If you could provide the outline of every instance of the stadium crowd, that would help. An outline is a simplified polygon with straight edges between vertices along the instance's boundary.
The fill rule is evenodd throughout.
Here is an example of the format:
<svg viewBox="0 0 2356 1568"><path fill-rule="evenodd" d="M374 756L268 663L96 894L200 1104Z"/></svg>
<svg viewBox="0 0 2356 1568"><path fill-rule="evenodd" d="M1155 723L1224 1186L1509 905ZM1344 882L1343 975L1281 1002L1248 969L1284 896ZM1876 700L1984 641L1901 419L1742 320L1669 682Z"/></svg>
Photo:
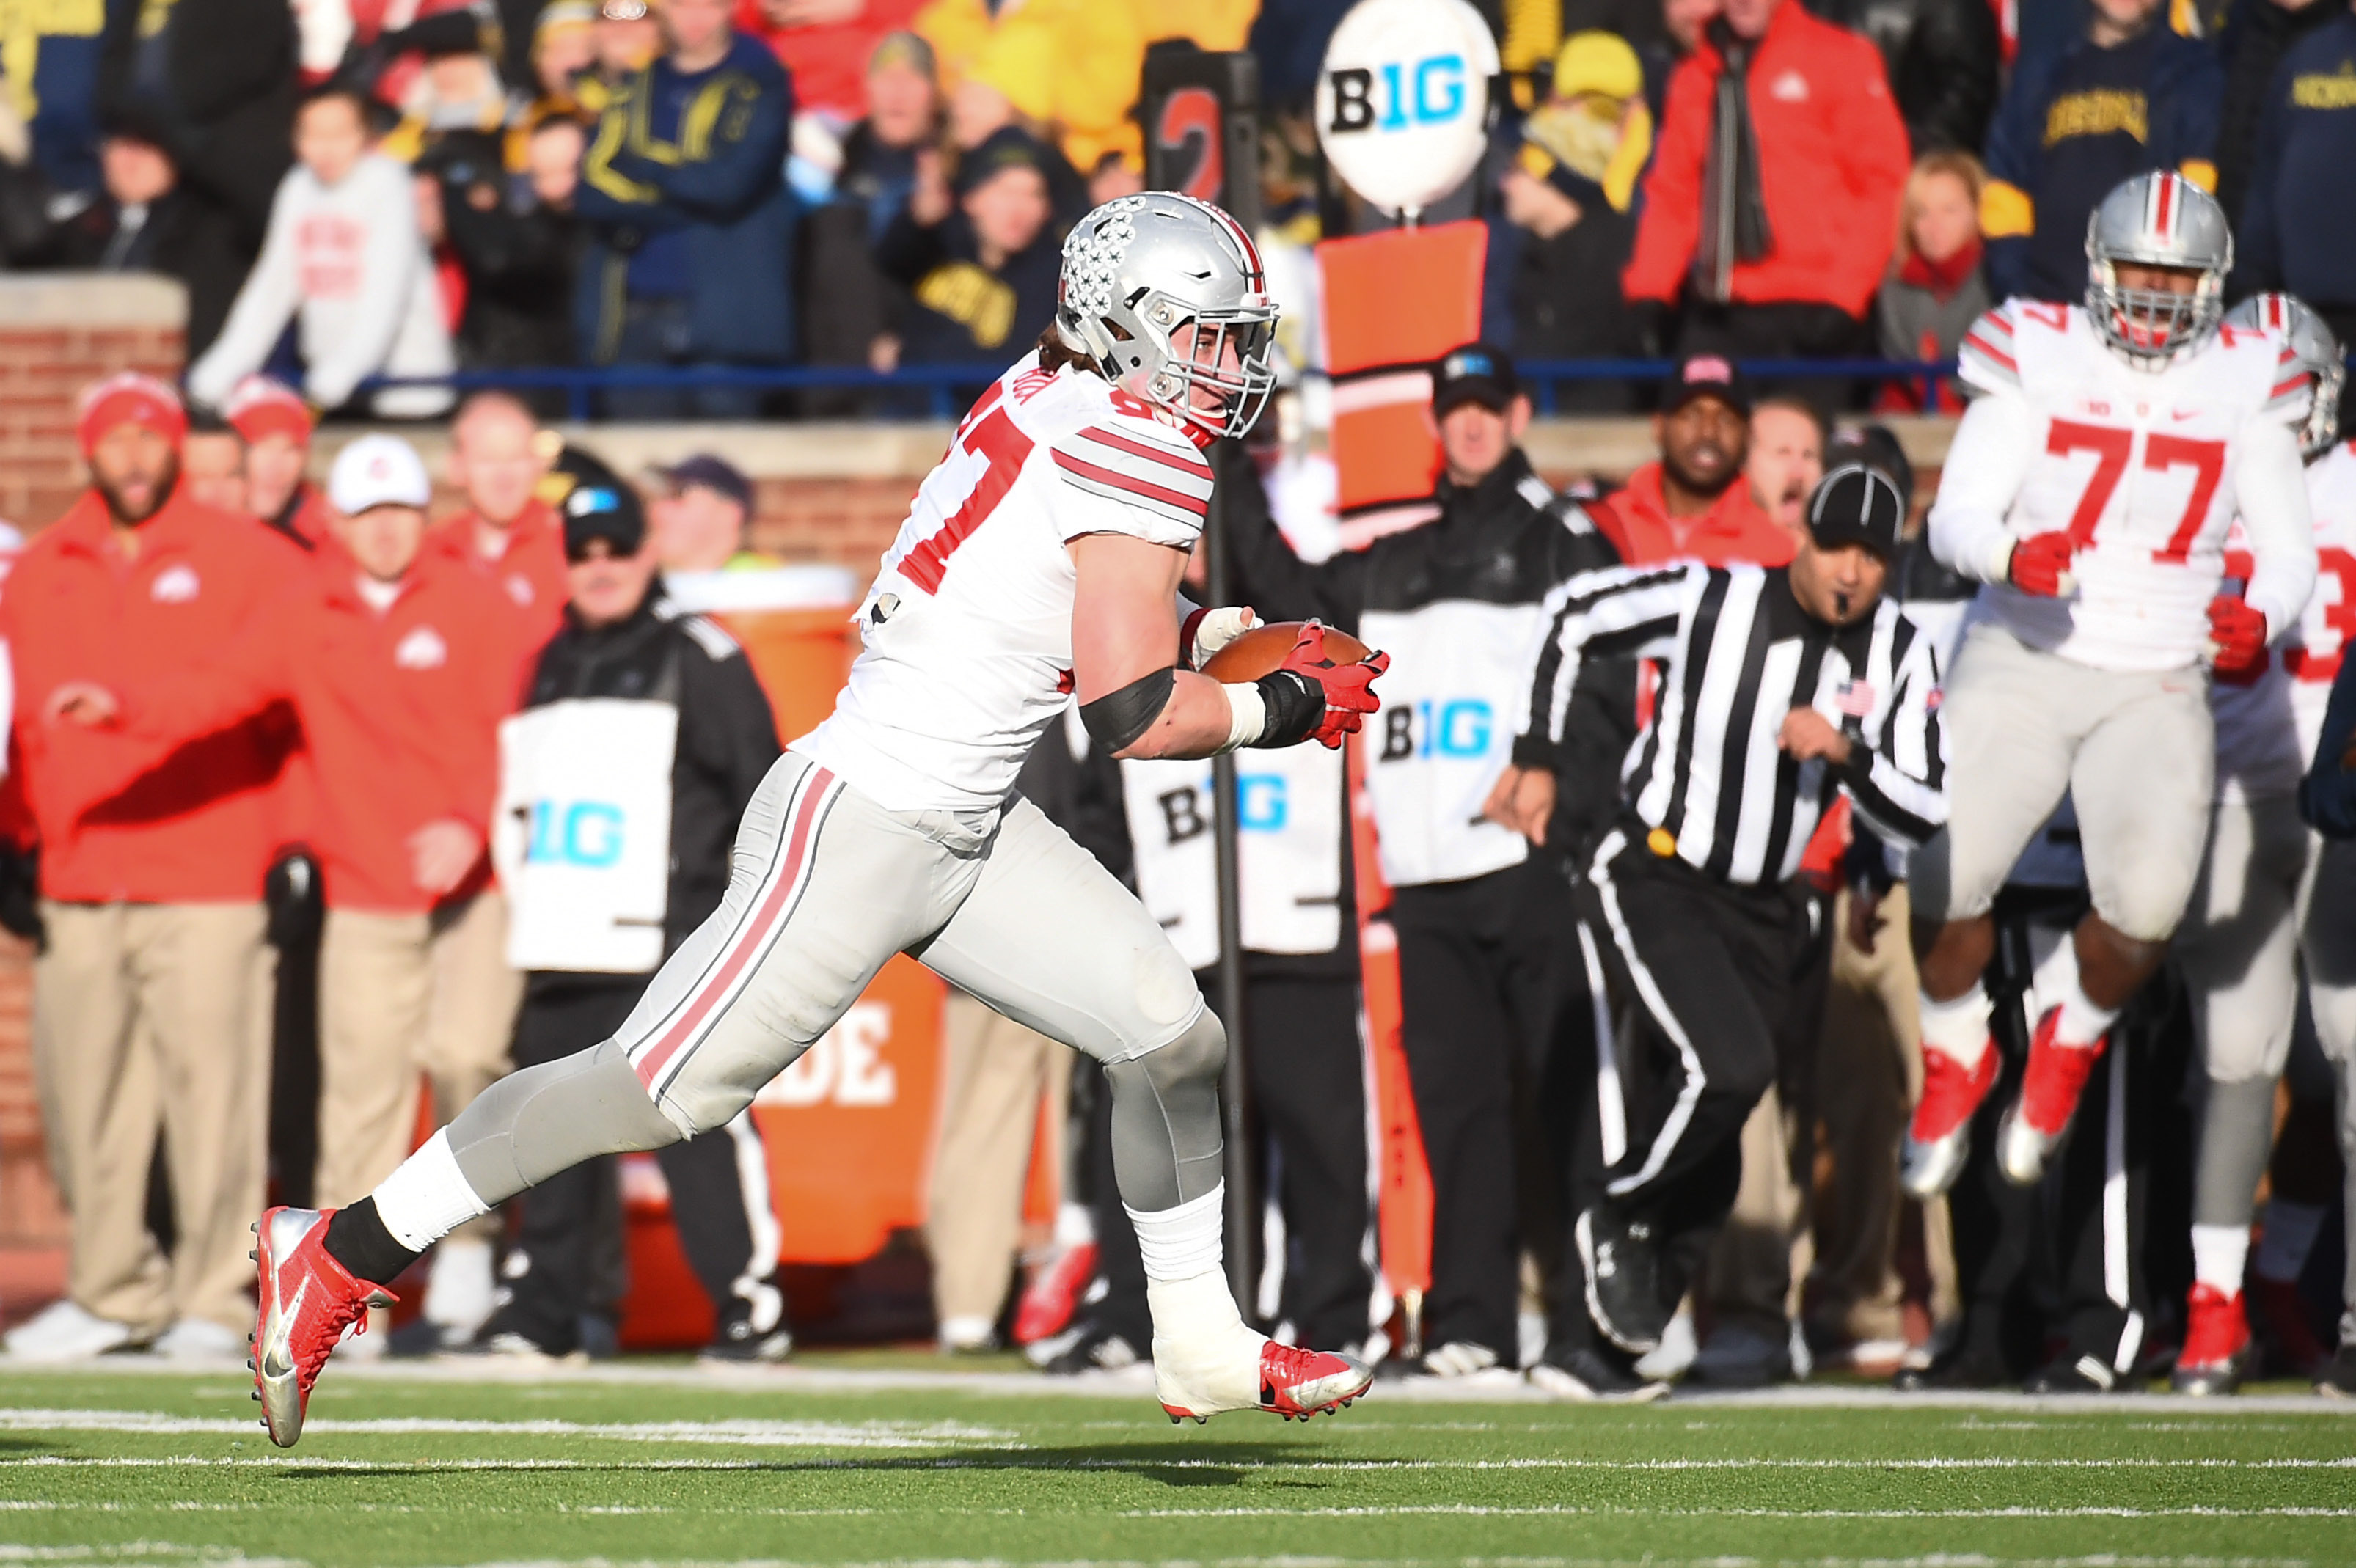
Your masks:
<svg viewBox="0 0 2356 1568"><path fill-rule="evenodd" d="M1342 1L683 0L651 12L643 0L197 0L161 17L129 3L11 12L0 129L0 265L163 272L188 286L192 392L215 404L242 375L269 368L324 409L346 407L369 379L547 366L994 366L1046 323L1059 237L1087 207L1141 186L1138 83L1149 53L1249 48L1260 60L1269 246L1284 251L1393 221L1321 175L1309 101ZM2235 293L2281 287L2309 302L2342 336L2356 321L2356 283L2337 205L2299 197L2333 180L2344 149L2339 82L2356 43L2334 0L2163 5L2159 0L2062 0L2019 7L1947 0L1867 7L1842 0L1488 0L1509 84L1488 157L1456 202L1490 226L1483 336L1534 362L1666 352L1943 360L1988 299L2073 299L2083 284L2083 225L2097 196L2138 169L2175 168L2218 195L2240 234ZM605 394L614 414L909 411L890 396L636 388ZM413 387L370 399L383 416L446 412L447 393ZM1574 400L1636 407L1642 393L1615 383L1577 388ZM1301 298L1286 345L1300 361L1317 354Z"/></svg>
<svg viewBox="0 0 2356 1568"><path fill-rule="evenodd" d="M455 368L967 365L991 379L1037 340L1055 309L1062 233L1099 203L1143 186L1136 84L1150 50L1249 48L1259 58L1268 115L1265 237L1272 251L1388 223L1320 176L1307 107L1326 38L1346 6L1328 0L180 0L34 29L5 56L16 124L0 123L0 257L10 269L155 271L187 288L189 367L183 389L125 376L91 388L79 434L93 487L8 578L4 630L16 694L8 797L38 898L15 901L11 926L37 940L36 1046L51 1155L74 1223L67 1298L7 1337L25 1358L237 1355L252 1318L246 1227L267 1187L340 1205L366 1194L405 1154L428 1091L444 1122L509 1067L550 1061L612 1030L646 975L718 904L735 819L781 738L741 651L712 622L679 610L664 575L747 568L753 491L727 462L621 475L552 439L539 393L442 386ZM1355 901L1340 763L1302 747L1280 769L1280 798L1305 805L1273 848L1246 848L1250 1086L1285 1244L1256 1310L1325 1345L1370 1348L1419 1376L1476 1378L1520 1370L1563 1397L1650 1397L1674 1379L1752 1387L1851 1365L1903 1385L2106 1391L2173 1368L2190 1392L2227 1392L2250 1371L2356 1394L2356 1298L2340 1319L2341 1153L2333 1079L2306 1013L2256 1074L2221 1075L2201 1002L2219 976L2179 962L2109 1020L2079 1137L2026 1168L1997 1148L2007 1087L1942 1181L1901 1178L1910 1116L1924 1095L1907 882L1836 810L1788 880L1771 1075L1727 1127L1726 1220L1687 1258L1673 1317L1637 1346L1596 1305L1601 1266L1580 1220L1625 1148L1596 1096L1604 966L1581 947L1575 857L1620 805L1621 731L1602 750L1529 751L1419 709L1437 614L1461 599L1524 633L1578 574L1610 564L1783 568L1823 543L1828 505L1925 626L1971 595L1919 542L1928 488L1876 413L1955 411L1963 381L1784 378L1765 388L1736 362L1953 359L1993 303L2078 303L2088 290L2088 219L2139 175L2212 190L2232 225L2233 300L2286 291L2343 343L2356 328L2344 202L2356 19L2330 0L1991 7L1984 0L1569 0L1489 6L1509 79L1507 110L1466 198L1490 229L1483 340L1433 367L1440 516L1358 552L1287 497L1277 419L1215 459L1239 577L1230 596L1272 619L1320 615L1397 658L1370 751L1436 758L1414 784L1370 782L1378 830L1470 791L1468 820L1388 835L1382 864L1434 1203L1430 1291L1391 1326L1373 1264ZM1012 1337L1051 1372L1117 1368L1149 1351L1144 1276L1110 1177L1106 1104L1066 1052L954 997L928 1242L941 1346L983 1349ZM611 1169L587 1169L443 1241L405 1336L359 1336L344 1351L594 1352L612 1343L617 1275ZM1213 987L1204 770L1113 762L1075 723L1034 755L1023 789L1140 893ZM615 732L575 731L584 703L624 701L671 852L638 891L653 901L610 951L587 937L531 804ZM663 1152L682 1243L717 1310L710 1355L775 1360L790 1352L757 1135L749 1119ZM1620 481L1556 494L1516 443L1532 415L1515 362L1663 355L1678 368L1660 389L1593 383L1565 402L1654 414L1659 456ZM2053 936L2084 912L2077 829L2066 814L2039 837L2057 869L2015 873L1987 982L2008 1059L2028 1055ZM609 418L921 412L897 389L809 392L792 404L725 383L608 386ZM433 484L396 435L310 459L322 412L448 422L455 515L430 520ZM1076 1201L1050 1239L1016 1223L1036 1107L1044 1094L1069 1117ZM2195 1199L2205 1108L2221 1094L2263 1101L2256 1162L2222 1214ZM2335 831L2336 755L2308 814Z"/></svg>

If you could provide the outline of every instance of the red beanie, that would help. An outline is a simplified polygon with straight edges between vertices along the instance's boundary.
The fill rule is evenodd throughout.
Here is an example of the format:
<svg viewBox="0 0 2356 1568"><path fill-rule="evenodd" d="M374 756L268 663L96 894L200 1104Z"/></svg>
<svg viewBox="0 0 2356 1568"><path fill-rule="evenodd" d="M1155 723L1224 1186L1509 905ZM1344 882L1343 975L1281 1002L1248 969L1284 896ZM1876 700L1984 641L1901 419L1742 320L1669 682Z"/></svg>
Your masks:
<svg viewBox="0 0 2356 1568"><path fill-rule="evenodd" d="M187 431L187 414L180 397L169 384L145 373L123 371L91 385L82 395L77 430L81 453L87 458L104 433L123 423L135 423L164 435L177 449Z"/></svg>
<svg viewBox="0 0 2356 1568"><path fill-rule="evenodd" d="M280 381L256 373L241 379L231 391L221 411L228 422L250 443L271 434L285 433L307 447L315 427L310 409L299 394Z"/></svg>

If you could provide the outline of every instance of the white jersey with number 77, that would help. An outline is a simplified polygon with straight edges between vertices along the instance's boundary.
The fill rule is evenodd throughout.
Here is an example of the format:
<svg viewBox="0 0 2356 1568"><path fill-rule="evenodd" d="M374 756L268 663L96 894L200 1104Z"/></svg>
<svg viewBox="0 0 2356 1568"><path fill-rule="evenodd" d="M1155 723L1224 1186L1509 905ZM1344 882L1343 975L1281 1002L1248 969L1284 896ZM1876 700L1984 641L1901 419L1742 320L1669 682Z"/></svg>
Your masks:
<svg viewBox="0 0 2356 1568"><path fill-rule="evenodd" d="M2227 531L2238 513L2244 520L2255 562L2244 595L2277 636L2297 620L2314 581L2315 558L2296 430L2308 407L2310 379L2285 345L2271 334L2227 326L2156 370L2136 368L2110 349L2081 307L2014 299L1983 315L1967 335L1960 355L1960 374L1975 395L1949 452L1930 520L1931 548L1942 561L1986 584L1981 609L2028 645L2099 668L2160 671L2194 665L2208 643L2207 606L2221 586ZM2057 598L2026 594L2005 581L2010 549L2018 539L2065 531L2075 544L2067 592Z"/></svg>

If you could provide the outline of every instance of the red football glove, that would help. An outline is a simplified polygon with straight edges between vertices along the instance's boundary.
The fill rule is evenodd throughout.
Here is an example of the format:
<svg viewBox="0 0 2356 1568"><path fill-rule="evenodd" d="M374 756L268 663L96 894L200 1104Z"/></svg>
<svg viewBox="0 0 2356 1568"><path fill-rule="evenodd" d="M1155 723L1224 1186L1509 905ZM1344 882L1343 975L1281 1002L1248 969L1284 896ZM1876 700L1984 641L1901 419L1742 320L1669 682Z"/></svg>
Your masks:
<svg viewBox="0 0 2356 1568"><path fill-rule="evenodd" d="M2059 597L2064 591L2063 579L2068 576L2077 545L2066 531L2057 530L2035 535L2019 541L2012 550L2008 568L2008 581L2023 592L2036 596Z"/></svg>
<svg viewBox="0 0 2356 1568"><path fill-rule="evenodd" d="M1300 675L1320 688L1325 705L1323 716L1309 736L1330 749L1339 749L1344 737L1360 730L1364 715L1376 710L1380 703L1371 690L1372 682L1388 668L1388 654L1377 652L1358 662L1336 665L1329 658L1324 646L1324 626L1312 621L1305 625L1301 636L1279 670Z"/></svg>
<svg viewBox="0 0 2356 1568"><path fill-rule="evenodd" d="M2238 596L2218 595L2208 607L2214 677L2229 685L2247 685L2263 674L2267 663L2267 628L2265 615Z"/></svg>

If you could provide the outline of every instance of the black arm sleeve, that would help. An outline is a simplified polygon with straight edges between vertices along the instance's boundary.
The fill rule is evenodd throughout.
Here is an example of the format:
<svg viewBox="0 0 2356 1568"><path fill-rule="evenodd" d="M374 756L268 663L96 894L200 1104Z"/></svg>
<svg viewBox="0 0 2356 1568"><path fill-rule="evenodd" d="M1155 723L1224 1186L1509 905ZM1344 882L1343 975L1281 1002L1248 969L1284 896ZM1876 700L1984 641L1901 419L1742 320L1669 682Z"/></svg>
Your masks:
<svg viewBox="0 0 2356 1568"><path fill-rule="evenodd" d="M1324 562L1312 565L1296 555L1277 527L1257 466L1238 442L1226 441L1214 448L1213 462L1217 483L1221 541L1229 549L1234 565L1232 590L1236 603L1250 605L1263 622L1316 618L1355 636L1365 602L1368 559L1367 551L1344 551Z"/></svg>

